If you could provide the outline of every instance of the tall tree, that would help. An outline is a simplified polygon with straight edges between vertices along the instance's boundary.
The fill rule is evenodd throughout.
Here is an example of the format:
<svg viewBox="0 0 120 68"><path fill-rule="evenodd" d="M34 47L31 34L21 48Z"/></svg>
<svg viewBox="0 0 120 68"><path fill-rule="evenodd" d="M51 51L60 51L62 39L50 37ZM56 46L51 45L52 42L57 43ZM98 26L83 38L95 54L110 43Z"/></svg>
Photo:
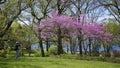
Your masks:
<svg viewBox="0 0 120 68"><path fill-rule="evenodd" d="M69 16L65 16L65 15L60 15L55 12L52 13L52 17L51 18L45 19L42 21L43 24L42 25L44 26L44 29L46 29L46 27L48 32L51 32L53 34L53 36L56 36L58 40L57 41L58 42L58 54L63 54L63 48L62 48L62 39L64 36L68 35L68 32L66 32L67 29L69 30L69 29L71 29L72 27L74 27L74 24L73 24L74 20L72 19L72 17ZM42 28L40 26L37 27ZM72 31L72 30L71 31ZM72 33L72 32L71 33Z"/></svg>
<svg viewBox="0 0 120 68"><path fill-rule="evenodd" d="M28 7L24 6L21 5L22 1L20 0L19 1L15 0L13 1L9 1L5 3L2 5L1 4L0 11L0 18L1 22L0 22L3 26L2 29L3 29L0 33L0 37L3 37L9 29L14 20L21 14L22 10L24 10ZM15 11L15 9L16 9L16 10Z"/></svg>
<svg viewBox="0 0 120 68"><path fill-rule="evenodd" d="M86 17L90 16L88 17L92 19L88 21L92 21L91 20L94 22L96 17L97 20L98 17L96 16L100 16L98 15L94 15L93 10L94 10L96 9L92 9L97 6L97 1L93 0L89 1L90 0L73 0L75 1L70 1L73 3L69 6L71 7L68 7L70 11L72 16L76 16L77 18L78 23L82 22L81 21L85 23L84 20L84 16L82 19L81 14L86 14ZM78 38L79 47L80 55L82 55L82 50L83 46L82 48L83 44L82 46L83 39L83 36L81 36L85 34L82 34L83 32L82 33L83 29L82 29L80 31L79 29Z"/></svg>
<svg viewBox="0 0 120 68"><path fill-rule="evenodd" d="M96 55L98 51L97 48L98 50L99 45L104 44L105 44L107 45L105 46L109 46L107 44L109 43L112 41L113 37L114 36L110 33L108 33L105 31L105 27L107 26L101 24L95 23L88 25L85 30L86 34L89 39L89 42L90 42L92 41L90 40L95 40L94 43L94 45L97 45L92 47L93 51L95 54ZM89 43L89 48L91 44ZM109 53L109 52L110 51L106 52ZM91 52L91 48L90 51ZM92 53L90 53L90 54L91 54Z"/></svg>
<svg viewBox="0 0 120 68"><path fill-rule="evenodd" d="M50 10L49 7L50 9L51 1L53 0L31 0L28 5L30 6L30 12L34 19L34 22L32 23L39 25L41 25L41 19L45 18ZM39 30L37 31L38 35L39 43L41 50L42 57L44 57L45 56L43 46L42 44L43 40L41 36L42 36L42 35L41 31L43 30Z"/></svg>

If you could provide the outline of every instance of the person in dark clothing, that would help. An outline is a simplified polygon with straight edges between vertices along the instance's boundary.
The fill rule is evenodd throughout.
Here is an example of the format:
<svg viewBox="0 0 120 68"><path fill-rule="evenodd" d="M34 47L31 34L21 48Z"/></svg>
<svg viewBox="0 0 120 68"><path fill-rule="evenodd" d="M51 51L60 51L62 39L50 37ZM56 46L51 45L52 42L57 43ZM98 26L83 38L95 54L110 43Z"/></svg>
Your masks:
<svg viewBox="0 0 120 68"><path fill-rule="evenodd" d="M18 42L16 42L15 49L16 52L15 57L17 59L19 55L19 51L20 43Z"/></svg>

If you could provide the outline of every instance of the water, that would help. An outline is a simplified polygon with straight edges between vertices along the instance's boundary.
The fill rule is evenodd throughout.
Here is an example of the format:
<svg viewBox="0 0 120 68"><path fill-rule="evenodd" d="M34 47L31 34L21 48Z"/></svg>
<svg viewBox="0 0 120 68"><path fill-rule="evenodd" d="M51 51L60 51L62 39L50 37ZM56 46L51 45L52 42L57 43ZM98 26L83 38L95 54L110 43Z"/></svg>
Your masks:
<svg viewBox="0 0 120 68"><path fill-rule="evenodd" d="M110 50L110 51L119 50L120 50L120 47L117 45L113 45ZM32 44L31 49L38 49L39 47L39 43L35 43L37 44ZM70 46L68 45L69 46L65 45L67 46L63 46L63 48L66 52L68 48L69 51L70 50ZM104 51L104 50L103 46L100 46L98 50L100 52ZM75 48L76 51L79 51L79 47L77 45ZM46 49L46 45L47 44L43 43L43 48ZM89 51L89 48L86 50ZM52 44L51 48L53 46ZM92 49L92 48L91 47L91 49ZM84 49L83 50L84 52Z"/></svg>

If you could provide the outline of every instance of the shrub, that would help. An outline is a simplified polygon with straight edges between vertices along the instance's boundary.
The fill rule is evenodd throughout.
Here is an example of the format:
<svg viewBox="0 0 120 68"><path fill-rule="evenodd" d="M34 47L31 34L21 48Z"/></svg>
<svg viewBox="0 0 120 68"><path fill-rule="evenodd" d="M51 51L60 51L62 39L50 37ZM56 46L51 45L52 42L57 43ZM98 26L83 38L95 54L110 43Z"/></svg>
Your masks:
<svg viewBox="0 0 120 68"><path fill-rule="evenodd" d="M55 46L51 48L49 50L49 55L57 55L57 46Z"/></svg>
<svg viewBox="0 0 120 68"><path fill-rule="evenodd" d="M49 55L58 55L57 52L58 51L57 48L58 50L57 46L55 46L49 49ZM63 49L63 54L67 54L66 53Z"/></svg>
<svg viewBox="0 0 120 68"><path fill-rule="evenodd" d="M0 49L0 56L6 58L7 57L9 52L10 52L10 49L8 47L4 47L1 51Z"/></svg>
<svg viewBox="0 0 120 68"><path fill-rule="evenodd" d="M40 57L41 55L40 49L34 49L34 56L36 57Z"/></svg>

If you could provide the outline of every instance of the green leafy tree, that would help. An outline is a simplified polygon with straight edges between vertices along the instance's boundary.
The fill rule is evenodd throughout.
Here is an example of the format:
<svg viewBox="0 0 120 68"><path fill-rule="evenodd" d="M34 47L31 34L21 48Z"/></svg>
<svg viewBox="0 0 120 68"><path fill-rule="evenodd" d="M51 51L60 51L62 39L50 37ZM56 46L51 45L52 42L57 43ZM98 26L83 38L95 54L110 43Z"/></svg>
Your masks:
<svg viewBox="0 0 120 68"><path fill-rule="evenodd" d="M22 0L12 0L8 1L5 3L1 5L0 6L0 23L2 27L0 27L1 28L3 29L0 31L0 37L3 37L7 32L12 24L17 18L21 13L21 12L29 7L25 6L22 6L22 2L23 4Z"/></svg>
<svg viewBox="0 0 120 68"><path fill-rule="evenodd" d="M113 34L114 38L113 43L118 44L120 44L120 39L119 38L120 34L119 30L120 32L120 23L119 25L115 19L108 19L107 28L106 26L106 31L112 34Z"/></svg>

